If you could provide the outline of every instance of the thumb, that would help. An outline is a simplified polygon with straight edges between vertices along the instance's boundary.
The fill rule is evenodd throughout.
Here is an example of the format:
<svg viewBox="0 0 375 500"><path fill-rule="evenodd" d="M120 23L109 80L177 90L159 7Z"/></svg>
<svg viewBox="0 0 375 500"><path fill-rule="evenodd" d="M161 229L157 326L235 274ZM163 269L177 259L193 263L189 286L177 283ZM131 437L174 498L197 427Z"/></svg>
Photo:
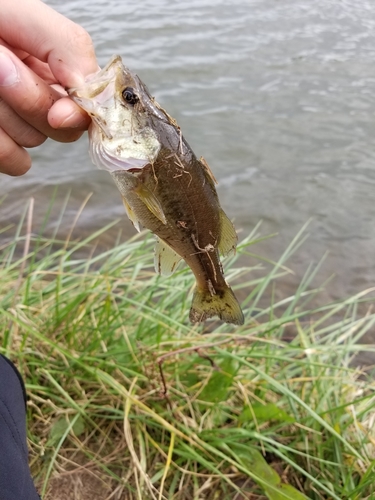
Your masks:
<svg viewBox="0 0 375 500"><path fill-rule="evenodd" d="M64 87L70 87L79 86L87 75L99 70L92 41L89 35L83 28L54 10L39 0L1 0L0 32L2 37L8 44L17 49L23 50L49 65L52 72L57 81Z"/></svg>

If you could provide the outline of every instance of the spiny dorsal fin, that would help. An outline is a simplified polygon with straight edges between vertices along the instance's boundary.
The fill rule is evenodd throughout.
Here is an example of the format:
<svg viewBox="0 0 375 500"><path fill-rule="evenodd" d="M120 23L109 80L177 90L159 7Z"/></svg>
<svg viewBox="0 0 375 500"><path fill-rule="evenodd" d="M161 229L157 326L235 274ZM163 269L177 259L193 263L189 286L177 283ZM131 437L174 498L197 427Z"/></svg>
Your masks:
<svg viewBox="0 0 375 500"><path fill-rule="evenodd" d="M127 215L129 219L132 223L138 232L142 231L141 230L141 226L140 223L135 214L134 211L133 211L125 198L126 197L122 197L123 202Z"/></svg>
<svg viewBox="0 0 375 500"><path fill-rule="evenodd" d="M147 207L151 213L160 220L163 224L167 223L163 210L158 200L154 194L145 186L143 184L139 184L134 191L141 200Z"/></svg>
<svg viewBox="0 0 375 500"><path fill-rule="evenodd" d="M155 271L162 275L167 276L171 275L177 268L181 258L174 250L161 239L157 238L155 245L154 252L154 259Z"/></svg>
<svg viewBox="0 0 375 500"><path fill-rule="evenodd" d="M238 240L236 232L234 226L227 216L224 211L220 207L220 220L221 228L220 239L218 247L221 254L225 256L232 252L234 253L237 245L237 240Z"/></svg>
<svg viewBox="0 0 375 500"><path fill-rule="evenodd" d="M202 155L199 160L203 167L206 174L206 177L210 183L212 187L215 187L218 183L207 162Z"/></svg>

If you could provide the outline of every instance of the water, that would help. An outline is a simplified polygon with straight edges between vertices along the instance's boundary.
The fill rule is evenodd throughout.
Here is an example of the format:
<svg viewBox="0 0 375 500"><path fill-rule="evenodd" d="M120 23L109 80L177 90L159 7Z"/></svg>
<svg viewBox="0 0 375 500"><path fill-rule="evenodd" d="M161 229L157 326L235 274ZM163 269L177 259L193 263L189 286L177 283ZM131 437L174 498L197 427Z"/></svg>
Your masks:
<svg viewBox="0 0 375 500"><path fill-rule="evenodd" d="M113 53L121 54L126 64L140 75L157 99L180 124L185 136L197 155L204 155L219 181L219 192L223 207L245 235L262 219L262 234L278 232L279 236L257 246L252 250L270 258L277 258L306 221L312 218L309 230L311 236L290 263L296 272L291 288L297 283L309 264L318 261L327 250L328 255L319 275L320 282L332 274L337 275L327 288L328 298L340 298L373 285L375 280L375 3L370 1L328 0L236 0L145 1L95 0L47 1L50 5L84 26L92 35L100 64L104 65ZM34 162L32 170L22 178L0 177L0 196L8 194L0 209L0 228L11 222L16 222L28 198L33 195L36 200L34 226L40 225L53 190L58 186L57 207L71 189L71 198L65 224L70 226L78 207L88 193L94 193L78 223L76 235L101 226L114 218L123 217L127 234L134 232L126 222L120 197L109 176L91 165L87 152L87 138L67 146L50 142L32 151ZM52 231L58 217L55 211L49 226Z"/></svg>

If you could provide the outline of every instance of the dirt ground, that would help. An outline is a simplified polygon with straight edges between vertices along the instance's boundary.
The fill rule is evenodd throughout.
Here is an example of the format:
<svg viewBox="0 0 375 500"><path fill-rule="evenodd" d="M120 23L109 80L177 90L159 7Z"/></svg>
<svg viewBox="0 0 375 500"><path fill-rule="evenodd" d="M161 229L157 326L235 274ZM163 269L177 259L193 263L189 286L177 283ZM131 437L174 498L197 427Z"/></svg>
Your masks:
<svg viewBox="0 0 375 500"><path fill-rule="evenodd" d="M107 484L100 478L99 473L91 472L83 470L79 470L68 473L64 473L52 479L50 483L50 487L44 500L128 500L123 496L118 496L111 486ZM121 491L117 492L121 495Z"/></svg>
<svg viewBox="0 0 375 500"><path fill-rule="evenodd" d="M50 483L50 488L43 500L139 500L138 495L134 495L129 496L129 493L124 491L124 486L119 485L115 488L105 483L98 477L94 473L81 470L55 477ZM230 498L217 496L218 492L212 496L209 493L196 499L191 498L191 500L267 500L265 496L254 494L249 491L243 494L235 494ZM244 490L248 490L249 485L245 485ZM149 499L152 497L148 496L141 500ZM183 494L183 500L187 497Z"/></svg>
<svg viewBox="0 0 375 500"><path fill-rule="evenodd" d="M50 487L47 494L43 500L140 500L137 495L133 495L129 496L129 493L124 491L124 486L119 485L115 488L105 484L101 479L91 472L83 471L77 471L67 474L65 473L60 476L55 477L50 483ZM212 496L209 493L196 499L191 498L190 500L267 500L265 496L252 493L248 491L243 494L235 494L230 498L217 496L218 492ZM141 500L149 499L152 497L148 496ZM183 494L183 500L187 497Z"/></svg>
<svg viewBox="0 0 375 500"><path fill-rule="evenodd" d="M48 491L42 500L147 500L152 498L149 494L145 493L145 497L140 499L136 492L130 493L125 479L123 484L114 479L96 464L89 460L82 454L78 454L66 469L60 472L55 472L50 481ZM240 476L232 479L243 493L232 492L229 497L216 489L218 485L213 482L213 490L209 488L203 492L198 498L192 498L187 491L182 491L180 496L174 496L172 500L268 500L265 496L253 492L260 491L253 482L248 478ZM272 464L273 468L282 476L283 472L279 462L275 460ZM157 493L154 498L160 498ZM117 469L117 473L121 474L120 470Z"/></svg>

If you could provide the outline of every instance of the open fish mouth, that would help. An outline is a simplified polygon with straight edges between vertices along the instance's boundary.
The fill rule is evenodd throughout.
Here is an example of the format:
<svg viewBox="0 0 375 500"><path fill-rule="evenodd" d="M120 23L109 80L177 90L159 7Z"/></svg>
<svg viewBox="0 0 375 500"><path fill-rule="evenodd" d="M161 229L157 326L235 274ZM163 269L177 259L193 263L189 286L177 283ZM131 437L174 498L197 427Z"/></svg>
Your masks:
<svg viewBox="0 0 375 500"><path fill-rule="evenodd" d="M122 63L121 57L114 55L107 65L100 71L87 77L84 85L75 88L69 89L68 93L75 103L89 114L93 122L89 127L90 145L90 154L93 161L99 168L104 169L112 173L117 170L129 170L135 168L140 168L152 161L159 150L159 144L155 135L148 125L147 120L147 113L141 113L144 111L142 102L147 96L138 77L130 72ZM143 141L151 145L151 154L146 154L138 144ZM126 93L132 95L137 103L137 108L130 102L126 102Z"/></svg>
<svg viewBox="0 0 375 500"><path fill-rule="evenodd" d="M100 71L86 77L85 84L82 86L69 89L67 91L70 97L86 110L86 106L91 107L88 101L103 103L110 99L113 95L114 88L108 90L108 86L111 82L115 82L118 72L123 70L123 65L119 56L113 56L107 65Z"/></svg>
<svg viewBox="0 0 375 500"><path fill-rule="evenodd" d="M120 56L114 56L105 67L97 73L87 76L84 86L68 89L68 94L76 104L86 111L102 130L108 138L113 137L104 121L100 118L100 114L99 110L110 106L116 94L116 83L119 74L124 69Z"/></svg>
<svg viewBox="0 0 375 500"><path fill-rule="evenodd" d="M123 71L123 65L119 56L114 56L104 68L97 73L87 76L84 86L68 89L68 94L76 104L88 113L93 120L100 128L107 138L112 139L112 135L104 120L101 118L99 110L104 107L109 106L112 101L115 94L116 86L116 81L119 71Z"/></svg>

